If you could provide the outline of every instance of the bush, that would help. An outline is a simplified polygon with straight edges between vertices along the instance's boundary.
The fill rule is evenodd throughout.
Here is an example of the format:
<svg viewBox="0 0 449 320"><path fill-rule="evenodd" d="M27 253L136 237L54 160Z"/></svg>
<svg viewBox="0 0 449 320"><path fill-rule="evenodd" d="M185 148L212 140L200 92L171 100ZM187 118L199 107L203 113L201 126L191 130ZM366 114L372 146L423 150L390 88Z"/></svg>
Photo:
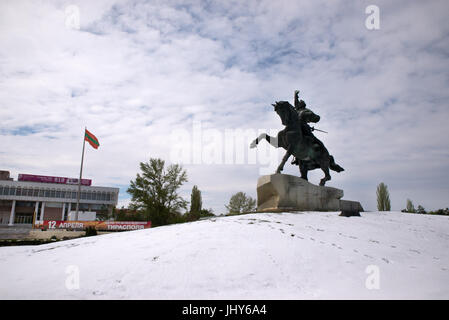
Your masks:
<svg viewBox="0 0 449 320"><path fill-rule="evenodd" d="M96 227L90 226L86 228L85 231L86 232L85 236L96 236L97 234L97 230L94 228Z"/></svg>
<svg viewBox="0 0 449 320"><path fill-rule="evenodd" d="M179 213L172 213L171 215L170 213L168 220L167 219L167 224L172 224L183 223L193 221L187 213L183 215Z"/></svg>
<svg viewBox="0 0 449 320"><path fill-rule="evenodd" d="M416 211L416 213L421 214L425 214L427 213L425 209L420 205L418 205L418 207Z"/></svg>
<svg viewBox="0 0 449 320"><path fill-rule="evenodd" d="M215 216L215 214L214 214L212 209L202 209L200 213L201 217L208 217Z"/></svg>
<svg viewBox="0 0 449 320"><path fill-rule="evenodd" d="M406 208L404 212L413 213L417 212L416 211L412 202L410 199L407 199L406 206Z"/></svg>
<svg viewBox="0 0 449 320"><path fill-rule="evenodd" d="M121 209L115 210L115 221L146 221L145 217L143 213L136 210L133 210L122 208Z"/></svg>
<svg viewBox="0 0 449 320"><path fill-rule="evenodd" d="M449 215L449 208L444 208L446 209L439 209L435 211L429 211L428 214L441 215Z"/></svg>

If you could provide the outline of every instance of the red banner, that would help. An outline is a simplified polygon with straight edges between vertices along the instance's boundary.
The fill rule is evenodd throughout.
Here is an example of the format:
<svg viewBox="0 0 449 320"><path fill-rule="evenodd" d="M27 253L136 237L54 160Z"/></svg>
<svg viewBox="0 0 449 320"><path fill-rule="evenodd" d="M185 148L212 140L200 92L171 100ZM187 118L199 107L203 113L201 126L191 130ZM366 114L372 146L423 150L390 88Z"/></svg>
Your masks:
<svg viewBox="0 0 449 320"><path fill-rule="evenodd" d="M151 221L67 221L45 220L42 224L38 225L37 228L54 229L71 229L82 230L88 227L95 227L97 230L106 231L137 230L149 228L151 227Z"/></svg>
<svg viewBox="0 0 449 320"><path fill-rule="evenodd" d="M28 174L19 174L18 177L18 181L29 181L33 182L50 183L69 184L73 185L77 185L79 180L80 179L74 178L59 177L53 176L32 175ZM92 181L91 179L81 179L81 185L88 186L90 186Z"/></svg>

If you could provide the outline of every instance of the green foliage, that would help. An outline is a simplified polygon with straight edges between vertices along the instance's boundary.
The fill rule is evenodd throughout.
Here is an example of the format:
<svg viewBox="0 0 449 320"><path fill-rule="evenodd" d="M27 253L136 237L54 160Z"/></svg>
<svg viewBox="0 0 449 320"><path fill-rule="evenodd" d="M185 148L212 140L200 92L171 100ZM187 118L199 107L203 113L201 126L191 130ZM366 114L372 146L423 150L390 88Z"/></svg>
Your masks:
<svg viewBox="0 0 449 320"><path fill-rule="evenodd" d="M94 226L90 226L85 229L86 234L85 235L86 237L91 236L95 236L97 235L97 231Z"/></svg>
<svg viewBox="0 0 449 320"><path fill-rule="evenodd" d="M377 207L379 211L390 211L391 207L388 189L388 187L382 182L378 185L377 190Z"/></svg>
<svg viewBox="0 0 449 320"><path fill-rule="evenodd" d="M190 220L198 220L200 217L202 209L202 199L201 192L196 185L192 187L191 200L191 205L190 210L188 214Z"/></svg>
<svg viewBox="0 0 449 320"><path fill-rule="evenodd" d="M428 214L439 215L449 215L449 208L444 208L446 209L439 209L435 211L429 211Z"/></svg>
<svg viewBox="0 0 449 320"><path fill-rule="evenodd" d="M177 212L175 213L174 213L169 216L167 224L173 224L182 223L186 222L191 221L189 218L188 214L186 214L182 215L181 213Z"/></svg>
<svg viewBox="0 0 449 320"><path fill-rule="evenodd" d="M236 214L250 212L255 211L256 207L256 200L253 199L249 196L242 192L238 192L231 197L228 205L225 206L229 213L230 214Z"/></svg>
<svg viewBox="0 0 449 320"><path fill-rule="evenodd" d="M187 175L185 170L178 164L172 164L166 169L164 160L151 158L148 163L141 162L140 167L141 173L137 175L135 180L130 182L130 186L126 191L132 196L130 205L130 209L138 211L142 213L146 220L150 220L153 226L158 226L168 224L172 221L177 219L180 209L187 209L187 203L183 198L179 196L177 191L183 183L187 181Z"/></svg>
<svg viewBox="0 0 449 320"><path fill-rule="evenodd" d="M214 214L212 209L210 208L208 209L202 209L200 213L201 217L206 217L215 216L215 214Z"/></svg>
<svg viewBox="0 0 449 320"><path fill-rule="evenodd" d="M136 210L132 210L126 209L123 206L121 209L115 210L114 220L117 221L146 221L143 213Z"/></svg>
<svg viewBox="0 0 449 320"><path fill-rule="evenodd" d="M415 213L416 211L412 202L410 199L407 199L406 208L406 212L411 213Z"/></svg>
<svg viewBox="0 0 449 320"><path fill-rule="evenodd" d="M427 213L425 209L420 205L418 205L418 207L416 211L416 213L421 214L425 214Z"/></svg>

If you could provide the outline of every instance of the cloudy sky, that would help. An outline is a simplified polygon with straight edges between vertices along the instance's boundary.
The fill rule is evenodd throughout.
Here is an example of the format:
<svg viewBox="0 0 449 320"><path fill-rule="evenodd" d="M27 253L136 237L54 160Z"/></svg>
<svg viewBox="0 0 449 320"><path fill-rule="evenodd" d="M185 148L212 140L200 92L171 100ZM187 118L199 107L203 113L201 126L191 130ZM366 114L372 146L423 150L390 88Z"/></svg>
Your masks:
<svg viewBox="0 0 449 320"><path fill-rule="evenodd" d="M447 21L448 1L198 1L0 1L0 169L9 170L14 178L20 173L78 177L85 126L101 141L97 151L87 146L83 178L91 178L94 185L121 187L119 207L130 202L126 189L138 171L139 162L159 157L170 163L181 162L187 171L189 180L182 188L182 195L189 201L191 187L197 184L203 194L203 206L213 208L215 213L223 213L231 195L241 190L256 198L257 177L271 170L259 160L251 161L257 151L235 147L226 148L225 132L280 131L282 126L271 105L275 100L293 101L293 90L300 89L300 96L322 120L315 126L330 133L316 133L345 171L341 173L331 171L332 179L327 185L343 189L346 199L360 201L366 210L376 210L376 186L381 182L388 184L393 210L404 209L407 197L428 209L449 207L449 127L449 25ZM366 26L367 14L365 8L375 4L380 10L380 29L369 30ZM175 157L180 145L173 137L182 132L182 162ZM324 173L316 170L310 174L310 181L317 184ZM297 174L298 169L287 163L284 173ZM244 161L238 161L228 152L244 155ZM284 152L275 149L279 162ZM213 159L202 153L213 152Z"/></svg>

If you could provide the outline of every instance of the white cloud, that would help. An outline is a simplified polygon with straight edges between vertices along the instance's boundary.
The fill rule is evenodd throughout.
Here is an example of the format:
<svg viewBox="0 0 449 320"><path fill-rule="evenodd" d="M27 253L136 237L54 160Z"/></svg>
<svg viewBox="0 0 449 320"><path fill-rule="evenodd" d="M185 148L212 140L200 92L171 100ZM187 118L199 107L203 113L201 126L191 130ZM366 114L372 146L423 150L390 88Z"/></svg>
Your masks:
<svg viewBox="0 0 449 320"><path fill-rule="evenodd" d="M67 28L64 23L66 2L9 1L0 3L0 117L2 122L0 164L14 174L21 172L78 176L83 129L86 125L100 140L100 150L87 150L85 175L100 185L127 185L137 172L139 162L155 156L169 160L170 150L169 139L173 129L191 129L193 119L201 119L206 127L221 130L239 128L283 128L270 104L276 100L292 100L294 89L301 89L301 97L323 119L316 125L330 134L317 134L346 171L340 174L332 173L331 185L345 190L345 197L362 202L366 209L375 209L375 187L382 180L390 186L393 209L403 209L407 197L429 209L447 206L444 190L448 190L448 146L446 121L448 117L448 42L449 28L445 22L447 5L444 1L420 3L378 1L382 28L374 32L364 27L366 2L349 5L342 1L311 1L189 2L128 1L110 2L73 1L80 9L80 30ZM188 196L192 186L197 183L207 199L204 204L220 213L233 192L244 191L256 197L255 186L259 173L258 166L231 165L227 166L187 166L189 178L183 192ZM311 180L317 182L323 173L311 172ZM286 166L286 173L297 173L297 168Z"/></svg>

